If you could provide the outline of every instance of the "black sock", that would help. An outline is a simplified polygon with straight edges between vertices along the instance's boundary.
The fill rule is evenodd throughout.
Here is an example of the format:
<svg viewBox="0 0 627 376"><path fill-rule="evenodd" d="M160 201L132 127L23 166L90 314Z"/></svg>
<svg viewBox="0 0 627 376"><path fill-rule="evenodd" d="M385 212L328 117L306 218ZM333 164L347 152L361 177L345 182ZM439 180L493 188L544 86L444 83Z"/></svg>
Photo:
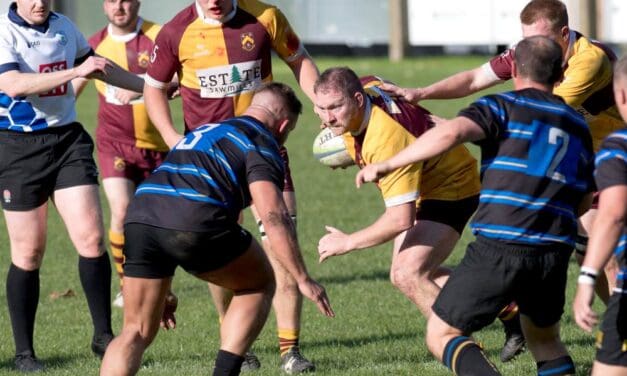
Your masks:
<svg viewBox="0 0 627 376"><path fill-rule="evenodd" d="M450 340L446 345L444 350L442 362L457 375L462 376L496 376L501 375L492 363L486 358L481 349L471 338L464 336L459 336Z"/></svg>
<svg viewBox="0 0 627 376"><path fill-rule="evenodd" d="M28 271L19 268L12 263L7 276L6 291L8 304L16 350L16 354L30 354L34 356L33 339L35 317L39 299L40 289L39 269Z"/></svg>
<svg viewBox="0 0 627 376"><path fill-rule="evenodd" d="M565 375L575 375L575 366L573 361L570 356L564 356L559 358L551 360L545 361L537 362L538 375L549 374L552 376Z"/></svg>
<svg viewBox="0 0 627 376"><path fill-rule="evenodd" d="M96 258L86 258L79 255L79 274L81 283L85 293L92 319L95 336L112 333L111 324L111 294L110 290L111 286L111 268L108 254L106 253L101 256Z"/></svg>
<svg viewBox="0 0 627 376"><path fill-rule="evenodd" d="M217 354L213 376L236 376L240 374L241 366L244 360L244 357L223 350L219 350L218 354Z"/></svg>

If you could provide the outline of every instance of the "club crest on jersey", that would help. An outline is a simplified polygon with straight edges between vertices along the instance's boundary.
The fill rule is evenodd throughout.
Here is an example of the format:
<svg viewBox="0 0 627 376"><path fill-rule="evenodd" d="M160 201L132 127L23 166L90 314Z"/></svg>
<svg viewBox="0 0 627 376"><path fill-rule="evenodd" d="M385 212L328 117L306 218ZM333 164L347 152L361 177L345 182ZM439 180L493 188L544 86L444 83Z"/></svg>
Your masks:
<svg viewBox="0 0 627 376"><path fill-rule="evenodd" d="M117 171L124 171L126 164L124 159L116 156L113 161L114 169Z"/></svg>
<svg viewBox="0 0 627 376"><path fill-rule="evenodd" d="M3 199L6 204L11 203L11 192L7 189L6 188L3 192Z"/></svg>
<svg viewBox="0 0 627 376"><path fill-rule="evenodd" d="M55 36L58 40L58 44L62 46L64 46L68 43L68 39L64 32L62 31L58 31L55 35Z"/></svg>
<svg viewBox="0 0 627 376"><path fill-rule="evenodd" d="M143 68L146 68L148 65L150 59L149 52L147 51L142 51L138 53L137 60L139 66Z"/></svg>
<svg viewBox="0 0 627 376"><path fill-rule="evenodd" d="M246 51L250 51L254 49L255 45L255 41L251 32L245 32L247 33L243 33L240 35L241 39L241 44L242 48Z"/></svg>

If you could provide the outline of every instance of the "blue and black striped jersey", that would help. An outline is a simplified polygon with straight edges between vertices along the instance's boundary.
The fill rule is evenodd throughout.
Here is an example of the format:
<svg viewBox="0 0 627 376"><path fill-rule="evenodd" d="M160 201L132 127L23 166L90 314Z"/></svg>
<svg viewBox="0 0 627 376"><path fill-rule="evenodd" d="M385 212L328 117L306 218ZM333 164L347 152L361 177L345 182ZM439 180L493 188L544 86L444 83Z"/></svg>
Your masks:
<svg viewBox="0 0 627 376"><path fill-rule="evenodd" d="M623 128L607 137L602 144L595 161L596 168L595 173L595 177L598 189L601 191L607 188L618 185L627 185L627 128ZM617 277L615 292L622 293L627 293L625 282L627 275L627 226L625 226L616 246L614 253L620 265L620 271ZM626 205L626 203L616 203L622 205Z"/></svg>
<svg viewBox="0 0 627 376"><path fill-rule="evenodd" d="M470 119L483 128L486 138L476 143L482 150L481 174L482 184L479 207L471 224L474 234L514 244L539 245L543 244L562 243L574 246L574 239L576 232L577 208L585 194L594 190L593 171L594 158L590 132L582 116L566 104L561 98L550 93L535 89L525 89L483 97L458 114Z"/></svg>
<svg viewBox="0 0 627 376"><path fill-rule="evenodd" d="M283 189L284 163L279 152L279 145L273 136L262 124L252 117L244 116L229 119L220 123L204 125L187 134L170 152L163 163L138 187L127 214L126 223L140 223L158 227L183 231L205 231L237 221L240 211L252 203L248 184L261 180L273 182L279 189Z"/></svg>

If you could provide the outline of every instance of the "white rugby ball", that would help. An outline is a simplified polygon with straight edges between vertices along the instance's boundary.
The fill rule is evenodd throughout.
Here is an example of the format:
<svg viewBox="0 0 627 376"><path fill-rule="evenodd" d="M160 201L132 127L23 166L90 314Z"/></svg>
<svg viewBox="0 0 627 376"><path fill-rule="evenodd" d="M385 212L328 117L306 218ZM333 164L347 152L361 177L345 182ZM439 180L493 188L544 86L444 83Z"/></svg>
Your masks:
<svg viewBox="0 0 627 376"><path fill-rule="evenodd" d="M313 145L313 153L315 158L324 165L335 168L340 167L346 167L354 164L354 162L347 150L346 145L342 136L335 136L329 128L325 128L315 137Z"/></svg>

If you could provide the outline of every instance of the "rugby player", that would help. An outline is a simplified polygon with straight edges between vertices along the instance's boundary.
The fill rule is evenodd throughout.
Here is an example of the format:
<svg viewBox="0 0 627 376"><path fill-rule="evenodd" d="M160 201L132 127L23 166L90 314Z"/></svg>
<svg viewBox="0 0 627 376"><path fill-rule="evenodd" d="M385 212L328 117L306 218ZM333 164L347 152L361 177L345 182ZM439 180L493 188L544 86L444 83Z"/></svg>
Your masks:
<svg viewBox="0 0 627 376"><path fill-rule="evenodd" d="M302 105L288 86L278 83L262 85L255 93L250 106L241 116L199 127L177 143L157 170L140 185L128 210L125 226L126 241L124 272L124 324L121 334L113 340L106 353L101 368L101 375L135 374L139 368L142 355L157 333L165 301L176 267L180 266L194 276L234 291L234 295L227 310L220 329L221 346L216 359L213 375L238 375L246 352L263 327L270 308L275 285L273 272L267 257L253 237L237 223L240 211L254 201L268 236L274 256L294 278L301 293L316 303L321 312L328 316L334 316L324 289L308 276L299 248L295 228L282 198L284 168L279 148L295 125Z"/></svg>
<svg viewBox="0 0 627 376"><path fill-rule="evenodd" d="M459 113L458 117L437 126L426 132L407 148L388 160L366 166L356 177L356 184L374 180L404 166L433 158L464 142L471 141L481 147L482 185L479 207L471 223L476 240L469 245L461 262L454 270L433 305L433 312L428 321L426 339L430 351L454 373L460 375L501 375L486 357L481 348L469 335L490 324L497 316L503 305L514 300L518 303L522 328L529 348L536 362L539 375L575 375L575 366L560 338L559 324L563 309L569 260L574 247L577 231L577 218L589 208L594 187L592 175L594 155L590 133L583 117L551 91L562 75L562 50L556 42L546 37L534 36L523 40L518 44L512 71L515 91L483 97Z"/></svg>

